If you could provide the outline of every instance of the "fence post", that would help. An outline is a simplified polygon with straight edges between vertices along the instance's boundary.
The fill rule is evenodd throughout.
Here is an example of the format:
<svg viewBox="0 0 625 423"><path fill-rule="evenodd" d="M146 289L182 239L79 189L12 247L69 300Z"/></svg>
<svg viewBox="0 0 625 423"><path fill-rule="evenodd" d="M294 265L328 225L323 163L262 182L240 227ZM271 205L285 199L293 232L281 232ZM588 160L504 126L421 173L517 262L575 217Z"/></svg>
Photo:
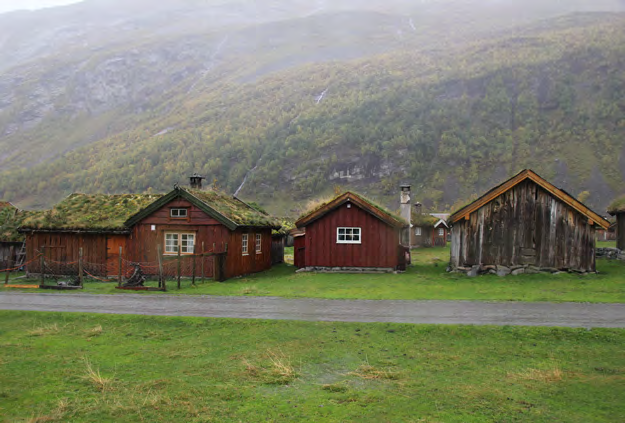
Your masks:
<svg viewBox="0 0 625 423"><path fill-rule="evenodd" d="M5 285L7 285L9 280L10 272L10 270L14 264L13 259L14 250L14 246L11 246L9 251L9 255L7 263L7 269L5 279Z"/></svg>
<svg viewBox="0 0 625 423"><path fill-rule="evenodd" d="M82 246L79 250L79 258L78 265L79 281L80 287L83 287L83 250Z"/></svg>
<svg viewBox="0 0 625 423"><path fill-rule="evenodd" d="M118 271L118 287L121 287L122 285L122 271L123 273L122 266L122 256L123 250L121 246L119 248Z"/></svg>
<svg viewBox="0 0 625 423"><path fill-rule="evenodd" d="M195 251L192 258L192 286L195 286L196 268L196 256Z"/></svg>
<svg viewBox="0 0 625 423"><path fill-rule="evenodd" d="M204 284L204 264L206 257L204 256L205 252L204 247L204 242L202 242L202 246L201 265L201 283Z"/></svg>
<svg viewBox="0 0 625 423"><path fill-rule="evenodd" d="M162 255L162 248L160 244L158 244L157 247L157 251L159 278L159 285L158 283L159 288L163 288L164 286L163 270Z"/></svg>
<svg viewBox="0 0 625 423"><path fill-rule="evenodd" d="M182 247L178 246L178 250L177 267L177 288L180 289L181 289L181 248Z"/></svg>
<svg viewBox="0 0 625 423"><path fill-rule="evenodd" d="M45 269L44 271L45 263L45 246L43 246L42 249L41 253L40 268L40 275L41 281L40 286L45 286Z"/></svg>

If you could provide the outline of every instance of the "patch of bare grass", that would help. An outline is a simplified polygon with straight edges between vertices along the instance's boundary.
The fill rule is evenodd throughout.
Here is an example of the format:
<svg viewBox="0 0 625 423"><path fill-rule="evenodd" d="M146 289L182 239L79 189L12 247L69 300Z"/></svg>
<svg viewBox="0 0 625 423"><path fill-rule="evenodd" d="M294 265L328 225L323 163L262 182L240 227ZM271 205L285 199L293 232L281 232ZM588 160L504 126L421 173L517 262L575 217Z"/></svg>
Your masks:
<svg viewBox="0 0 625 423"><path fill-rule="evenodd" d="M57 334L60 332L60 329L56 323L53 324L41 326L41 327L28 331L29 336L44 336L48 335Z"/></svg>
<svg viewBox="0 0 625 423"><path fill-rule="evenodd" d="M256 286L244 286L246 287L242 287L240 291L240 294L245 295L254 295L259 293L259 291Z"/></svg>
<svg viewBox="0 0 625 423"><path fill-rule="evenodd" d="M291 363L291 359L280 350L276 351L268 350L266 355L267 361L261 364L255 364L244 358L243 363L246 367L246 373L250 376L266 384L277 384L286 385L297 379L299 375L295 368Z"/></svg>
<svg viewBox="0 0 625 423"><path fill-rule="evenodd" d="M93 367L92 363L85 357L83 358L86 368L86 374L82 377L92 384L95 388L101 392L109 391L112 387L114 379L109 377L102 376L99 369Z"/></svg>
<svg viewBox="0 0 625 423"><path fill-rule="evenodd" d="M547 369L528 369L522 372L517 372L515 373L509 372L507 376L512 379L516 380L531 381L536 381L546 383L551 383L558 382L562 380L564 376L564 372L557 366Z"/></svg>
<svg viewBox="0 0 625 423"><path fill-rule="evenodd" d="M399 380L401 377L401 372L383 368L379 368L370 364L367 360L358 367L354 372L350 372L349 375L355 376L365 380Z"/></svg>
<svg viewBox="0 0 625 423"><path fill-rule="evenodd" d="M100 335L103 333L103 329L101 325L98 325L93 328L85 330L85 334L89 337L95 337Z"/></svg>

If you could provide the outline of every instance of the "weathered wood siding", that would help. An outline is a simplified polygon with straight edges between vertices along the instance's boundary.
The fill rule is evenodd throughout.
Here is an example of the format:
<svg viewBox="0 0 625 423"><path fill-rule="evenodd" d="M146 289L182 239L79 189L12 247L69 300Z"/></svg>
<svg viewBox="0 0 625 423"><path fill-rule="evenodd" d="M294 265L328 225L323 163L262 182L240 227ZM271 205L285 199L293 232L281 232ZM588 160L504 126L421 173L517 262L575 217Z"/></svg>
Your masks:
<svg viewBox="0 0 625 423"><path fill-rule="evenodd" d="M352 203L351 208L347 208L346 203L306 226L305 247L305 267L361 267L394 268L398 267L398 247L400 243L400 229L393 228ZM361 244L337 244L337 231L337 227L361 227Z"/></svg>
<svg viewBox="0 0 625 423"><path fill-rule="evenodd" d="M284 263L284 255L286 236L282 235L272 235L271 244L271 259L272 265Z"/></svg>
<svg viewBox="0 0 625 423"><path fill-rule="evenodd" d="M13 267L13 265L16 261L17 255L20 251L22 244L21 242L0 242L0 270L4 269L9 268L9 266ZM11 248L13 248L13 253L11 256Z"/></svg>
<svg viewBox="0 0 625 423"><path fill-rule="evenodd" d="M260 272L271 268L271 229L259 229L250 228L248 229L239 229L230 233L226 263L226 277L231 278L237 276ZM248 254L244 256L242 244L243 234L248 234ZM257 233L261 235L261 252L255 252L255 236Z"/></svg>
<svg viewBox="0 0 625 423"><path fill-rule="evenodd" d="M617 215L616 236L617 244L617 248L625 251L625 213L621 213Z"/></svg>
<svg viewBox="0 0 625 423"><path fill-rule="evenodd" d="M305 252L305 246L306 244L305 239L305 235L302 235L294 237L294 265L298 268L302 268L306 267Z"/></svg>
<svg viewBox="0 0 625 423"><path fill-rule="evenodd" d="M54 274L63 267L60 263L71 263L78 261L80 248L83 248L83 258L84 262L100 266L104 269L106 265L107 255L107 234L56 233L35 233L26 235L26 261L28 262L43 252L47 262L53 271ZM40 273L40 261L37 260L27 266L27 270L32 273Z"/></svg>
<svg viewBox="0 0 625 423"><path fill-rule="evenodd" d="M421 227L421 235L416 235L416 227L410 228L411 234L411 247L443 247L447 245L447 240L448 230L445 228L443 228L444 232L443 236L439 235L439 229L431 227Z"/></svg>
<svg viewBox="0 0 625 423"><path fill-rule="evenodd" d="M171 202L137 224L133 227L130 241L128 245L129 253L132 261L157 263L158 259L158 244L164 252L165 238L165 233L172 232L183 233L192 233L196 234L195 247L196 253L202 253L202 243L204 243L204 252L228 252L226 260L226 278L230 278L269 269L271 265L271 229L239 229L233 232L184 199L178 199ZM170 218L170 208L188 208L187 218ZM248 256L243 256L241 242L243 233L249 233L249 252ZM255 235L258 231L262 236L262 250L260 254L255 253ZM213 273L212 258L206 258L206 276L211 277ZM183 275L189 276L189 266L184 266Z"/></svg>
<svg viewBox="0 0 625 423"><path fill-rule="evenodd" d="M584 271L595 271L595 230L586 217L564 204L533 182L527 180L509 190L471 214L469 220L462 220L455 223L452 230L451 264L453 268L477 265L502 265L506 266L529 265L543 268L570 269Z"/></svg>

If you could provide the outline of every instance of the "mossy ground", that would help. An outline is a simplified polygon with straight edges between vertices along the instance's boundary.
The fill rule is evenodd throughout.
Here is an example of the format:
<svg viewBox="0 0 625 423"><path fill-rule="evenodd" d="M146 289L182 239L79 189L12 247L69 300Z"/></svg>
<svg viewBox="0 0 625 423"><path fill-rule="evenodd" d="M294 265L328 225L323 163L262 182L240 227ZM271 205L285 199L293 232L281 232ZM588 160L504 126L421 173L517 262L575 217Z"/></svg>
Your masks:
<svg viewBox="0 0 625 423"><path fill-rule="evenodd" d="M162 422L257 421L468 422L502 421L536 422L612 422L625 420L624 361L625 330L504 327L441 326L148 317L0 311L0 413L7 422L46 422L143 421Z"/></svg>

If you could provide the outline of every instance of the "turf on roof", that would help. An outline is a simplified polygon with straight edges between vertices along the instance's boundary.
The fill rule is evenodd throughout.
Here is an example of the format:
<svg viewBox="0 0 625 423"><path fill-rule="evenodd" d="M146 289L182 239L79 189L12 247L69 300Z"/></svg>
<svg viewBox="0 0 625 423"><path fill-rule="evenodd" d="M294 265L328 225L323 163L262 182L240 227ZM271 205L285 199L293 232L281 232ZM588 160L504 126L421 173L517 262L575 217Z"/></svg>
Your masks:
<svg viewBox="0 0 625 423"><path fill-rule="evenodd" d="M24 220L37 213L38 212L19 210L12 206L10 207L0 207L0 242L19 242L24 240L24 236L18 232L18 228L22 225Z"/></svg>
<svg viewBox="0 0 625 423"><path fill-rule="evenodd" d="M348 193L361 200L365 203L374 208L386 214L393 220L398 223L402 225L408 226L408 223L401 217L391 212L387 209L379 205L373 201L359 194L349 191L341 194L333 198L318 205L303 213L296 221L298 221L312 214L325 207L329 204Z"/></svg>
<svg viewBox="0 0 625 423"><path fill-rule="evenodd" d="M69 230L91 230L95 231L108 230L125 230L124 222L130 217L162 196L158 194L130 194L110 195L100 194L96 195L78 194L73 194L49 210L35 213L24 220L22 227L26 229Z"/></svg>
<svg viewBox="0 0 625 423"><path fill-rule="evenodd" d="M610 205L607 212L613 215L620 213L625 213L625 195L618 198Z"/></svg>
<svg viewBox="0 0 625 423"><path fill-rule="evenodd" d="M440 219L435 217L428 214L419 214L413 212L411 218L411 222L414 226L423 227L433 227Z"/></svg>
<svg viewBox="0 0 625 423"><path fill-rule="evenodd" d="M188 189L183 189L216 211L239 226L272 227L278 228L282 225L274 218L254 208L242 201L232 196L216 190L206 190Z"/></svg>

